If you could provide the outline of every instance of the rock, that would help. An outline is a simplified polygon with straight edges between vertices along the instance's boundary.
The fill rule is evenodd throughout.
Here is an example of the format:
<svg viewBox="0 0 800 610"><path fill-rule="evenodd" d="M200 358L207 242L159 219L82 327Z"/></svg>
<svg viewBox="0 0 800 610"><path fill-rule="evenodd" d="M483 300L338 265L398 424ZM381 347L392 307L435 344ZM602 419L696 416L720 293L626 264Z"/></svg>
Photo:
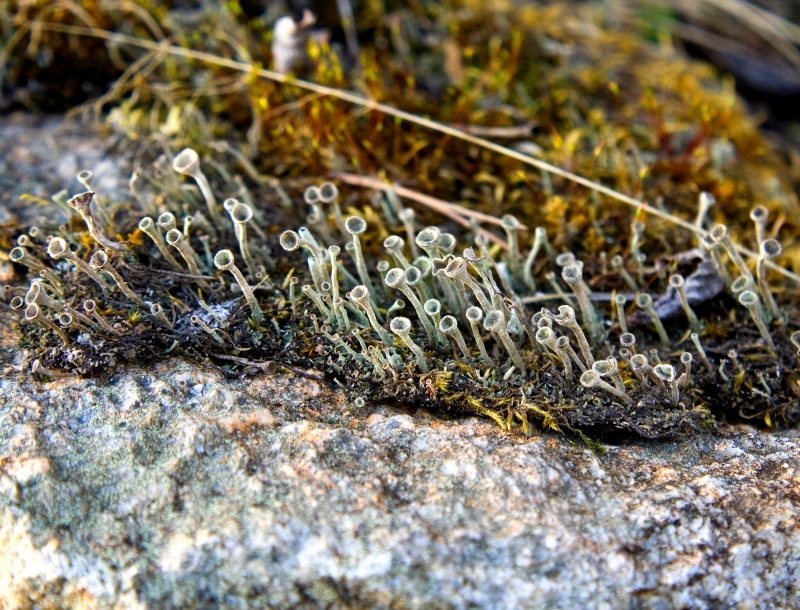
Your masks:
<svg viewBox="0 0 800 610"><path fill-rule="evenodd" d="M128 193L131 151L111 153L112 143L97 130L59 116L39 117L21 113L13 113L0 119L0 222L16 221L21 223L38 224L43 220L65 222L67 214L50 200L51 196L65 188L73 195L86 190L75 178L80 171L90 170L94 173L90 183L101 197L119 196ZM37 205L23 206L14 205L21 196L34 197Z"/></svg>
<svg viewBox="0 0 800 610"><path fill-rule="evenodd" d="M559 436L504 433L492 422L475 418L442 422L427 412L378 407L347 412L341 396L322 383L292 374L228 379L217 369L173 361L145 368L132 367L107 377L40 382L8 376L0 381L0 608L313 608L324 607L647 608L798 607L800 567L800 433L771 434L741 427L673 442L645 442L612 447L602 457Z"/></svg>

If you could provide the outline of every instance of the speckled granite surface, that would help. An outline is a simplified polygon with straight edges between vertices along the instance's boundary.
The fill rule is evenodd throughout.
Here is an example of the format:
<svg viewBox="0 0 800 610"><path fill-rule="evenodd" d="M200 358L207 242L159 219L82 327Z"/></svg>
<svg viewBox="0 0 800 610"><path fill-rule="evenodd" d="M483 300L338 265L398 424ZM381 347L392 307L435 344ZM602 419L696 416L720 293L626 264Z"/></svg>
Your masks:
<svg viewBox="0 0 800 610"><path fill-rule="evenodd" d="M111 377L41 383L5 378L0 384L0 602L3 608L64 607L83 608L790 608L800 606L800 527L800 437L797 432L768 434L740 428L672 443L646 443L612 447L602 458L559 437L504 434L493 423L476 419L443 422L422 411L383 409L359 412L315 381L287 374L226 381L217 370L171 361L150 370L132 368Z"/></svg>

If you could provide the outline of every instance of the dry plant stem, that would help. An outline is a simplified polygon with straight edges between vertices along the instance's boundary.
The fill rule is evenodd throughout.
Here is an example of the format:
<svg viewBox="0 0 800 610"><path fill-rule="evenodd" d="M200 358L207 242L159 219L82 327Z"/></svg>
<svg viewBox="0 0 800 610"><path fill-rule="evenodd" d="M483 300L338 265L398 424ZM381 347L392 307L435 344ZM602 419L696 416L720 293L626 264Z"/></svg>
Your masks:
<svg viewBox="0 0 800 610"><path fill-rule="evenodd" d="M344 183L356 186L389 192L393 190L407 199L423 204L466 228L473 228L472 223L464 217L475 218L477 214L484 218L480 218L483 222L499 224L500 220L495 217L479 213L432 197L397 185L389 185L377 179L338 172L335 176ZM508 244L496 235L478 226L477 231L504 249L508 249Z"/></svg>
<svg viewBox="0 0 800 610"><path fill-rule="evenodd" d="M449 214L455 214L462 217L473 218L484 223L502 226L502 219L455 204L394 184L388 184L378 179L346 173L335 173L336 177L346 184L394 193L405 198L422 204L449 217ZM523 225L519 225L523 231L527 228Z"/></svg>
<svg viewBox="0 0 800 610"><path fill-rule="evenodd" d="M94 194L91 190L74 197L67 202L68 205L79 213L83 219L92 238L102 246L117 251L126 251L129 249L125 245L106 238L100 229L98 224L91 211L91 204Z"/></svg>
<svg viewBox="0 0 800 610"><path fill-rule="evenodd" d="M218 359L231 361L252 368L257 368L270 375L275 373L278 365L273 361L257 362L231 355L221 354L209 354Z"/></svg>
<svg viewBox="0 0 800 610"><path fill-rule="evenodd" d="M526 154L440 123L346 91L295 78L294 75L287 75L255 66L249 63L217 56L211 53L171 45L166 41L156 42L98 28L41 22L39 29L97 38L199 61L239 71L335 98L358 105L368 110L375 111L439 132L519 161L568 180L631 206L645 213L665 220L699 235L708 234L690 222L605 186ZM800 276L770 261L767 266L800 284ZM756 259L757 254L737 244L735 248L741 253ZM387 190L392 187L369 187ZM398 187L393 188L399 195Z"/></svg>

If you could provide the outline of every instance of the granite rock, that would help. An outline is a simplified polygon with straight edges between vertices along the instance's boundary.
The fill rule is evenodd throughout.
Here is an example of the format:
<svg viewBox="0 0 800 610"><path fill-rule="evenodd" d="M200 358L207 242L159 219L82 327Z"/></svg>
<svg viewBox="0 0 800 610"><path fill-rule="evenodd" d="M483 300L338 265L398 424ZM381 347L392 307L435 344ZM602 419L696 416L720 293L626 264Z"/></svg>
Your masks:
<svg viewBox="0 0 800 610"><path fill-rule="evenodd" d="M7 608L676 608L788 608L800 606L800 458L800 434L796 431L772 434L741 427L670 442L646 442L612 446L602 457L557 435L501 431L493 422L477 419L442 421L423 411L374 406L359 410L312 375L276 374L229 379L219 369L171 361L145 369L133 367L106 377L38 382L10 375L0 381L0 607Z"/></svg>

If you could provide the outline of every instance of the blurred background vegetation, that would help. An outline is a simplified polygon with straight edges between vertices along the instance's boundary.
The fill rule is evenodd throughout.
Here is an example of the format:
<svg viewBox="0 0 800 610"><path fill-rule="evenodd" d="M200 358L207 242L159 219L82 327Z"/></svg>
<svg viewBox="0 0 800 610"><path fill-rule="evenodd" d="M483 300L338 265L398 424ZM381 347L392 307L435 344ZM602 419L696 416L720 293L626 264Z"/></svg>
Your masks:
<svg viewBox="0 0 800 610"><path fill-rule="evenodd" d="M339 88L488 137L689 218L694 217L698 192L709 191L719 200L711 220L748 228L750 206L763 203L775 216L774 232L784 239L785 264L800 270L797 188L800 184L800 58L797 4L790 2L608 0L604 2L526 2L507 0L336 0L230 0L224 3L199 0L1 0L0 7L2 110L69 111L141 146L140 157L148 150L235 140L260 173L281 179L288 190L341 169L394 180L416 189L498 215L509 211L550 230L556 246L591 252L628 235L629 209L509 160L385 116L246 73L58 29L59 25L107 30L199 50L262 67L273 67L277 19L290 15L299 21L309 9L317 21L298 30L296 41L302 59L292 68L298 77ZM691 236L652 218L652 233L675 248L691 245ZM699 55L713 64L690 59Z"/></svg>

